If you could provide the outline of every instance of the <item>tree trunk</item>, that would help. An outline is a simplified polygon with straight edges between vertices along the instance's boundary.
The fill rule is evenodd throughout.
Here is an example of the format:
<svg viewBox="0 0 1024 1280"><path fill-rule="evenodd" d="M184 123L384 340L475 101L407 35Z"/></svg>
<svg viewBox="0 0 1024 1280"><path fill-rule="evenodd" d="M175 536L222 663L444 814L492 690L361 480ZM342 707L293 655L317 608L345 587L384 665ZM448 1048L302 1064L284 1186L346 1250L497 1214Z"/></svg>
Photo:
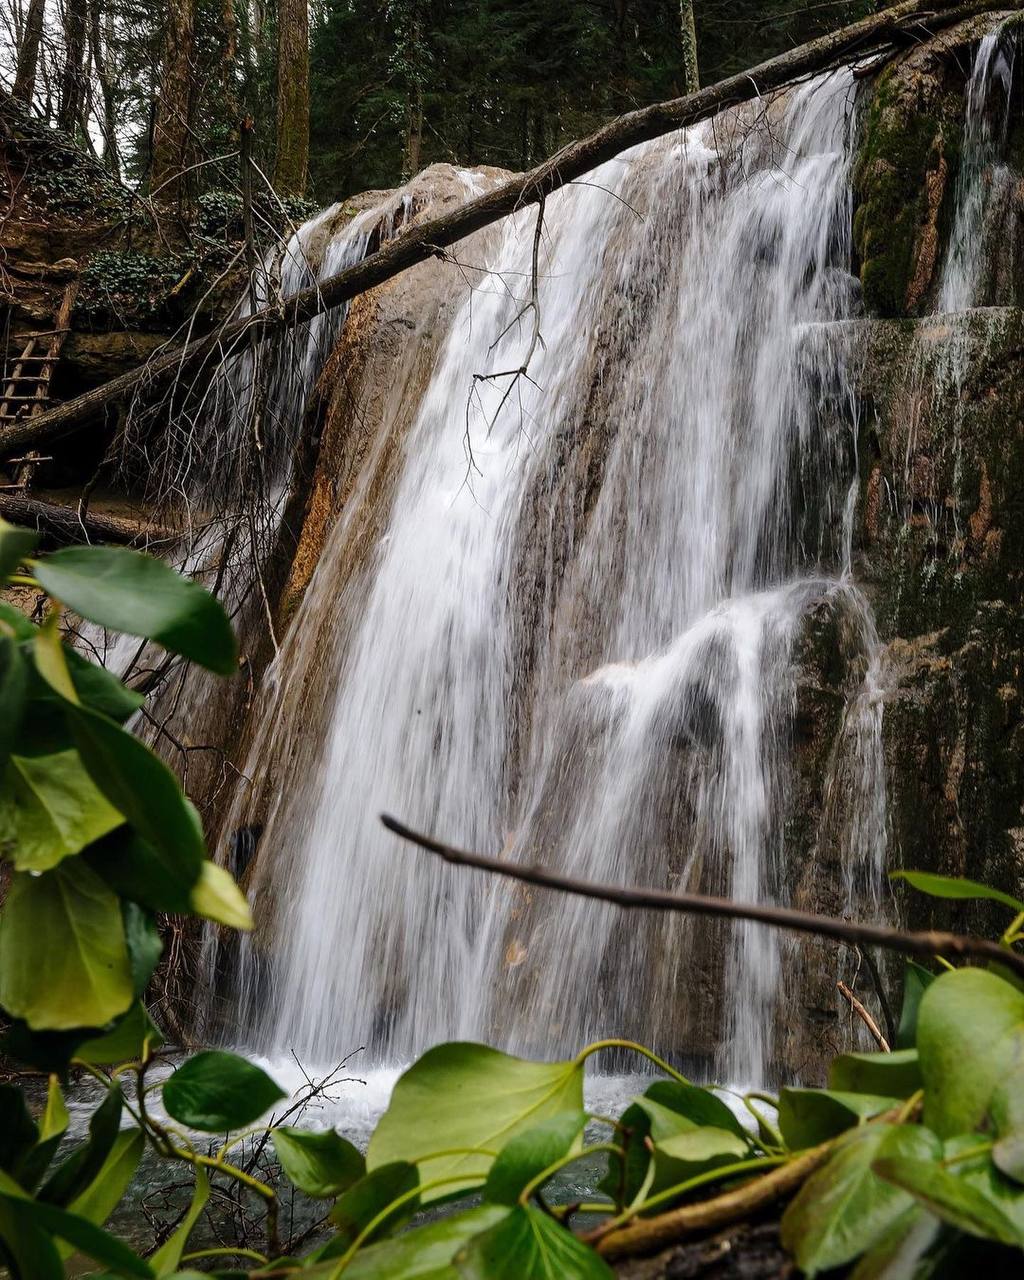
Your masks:
<svg viewBox="0 0 1024 1280"><path fill-rule="evenodd" d="M440 254L441 250L564 187L629 148L709 118L726 107L775 91L794 80L839 64L843 59L889 48L912 30L916 38L977 14L1000 9L1007 0L975 0L955 6L936 0L905 0L901 4L775 57L751 70L674 101L656 104L614 119L593 134L570 145L539 166L437 218L418 224L353 266L254 315L234 321L214 333L149 360L147 364L46 412L33 421L10 426L0 433L0 458L68 435L144 385L152 392L212 359L219 362L257 335L261 340L305 322Z"/></svg>
<svg viewBox="0 0 1024 1280"><path fill-rule="evenodd" d="M192 86L192 68L195 46L195 0L167 0L163 71L153 128L150 188L153 199L163 206L181 208L185 201L184 171L189 163Z"/></svg>
<svg viewBox="0 0 1024 1280"><path fill-rule="evenodd" d="M279 0L278 24L277 103L277 137L274 186L280 195L302 196L305 192L308 175L309 147L309 40L307 0Z"/></svg>
<svg viewBox="0 0 1024 1280"><path fill-rule="evenodd" d="M57 120L58 127L73 135L82 122L82 111L84 100L84 58L86 46L87 21L86 0L65 0L64 21L64 40L65 52Z"/></svg>
<svg viewBox="0 0 1024 1280"><path fill-rule="evenodd" d="M424 115L423 89L421 83L416 83L408 105L408 125L405 164L405 174L408 179L419 173L421 152Z"/></svg>
<svg viewBox="0 0 1024 1280"><path fill-rule="evenodd" d="M113 69L110 62L111 50L112 12L108 9L106 16L106 45L101 32L100 13L100 0L90 0L90 45L92 58L100 85L103 102L102 130L104 145L104 162L115 179L120 180L120 161L117 143L116 120L116 108L113 86Z"/></svg>
<svg viewBox="0 0 1024 1280"><path fill-rule="evenodd" d="M700 86L696 35L693 0L680 0L683 82L683 94L691 94L697 92Z"/></svg>
<svg viewBox="0 0 1024 1280"><path fill-rule="evenodd" d="M30 0L23 36L18 52L15 76L12 93L15 98L29 104L34 95L40 45L42 35L46 0Z"/></svg>

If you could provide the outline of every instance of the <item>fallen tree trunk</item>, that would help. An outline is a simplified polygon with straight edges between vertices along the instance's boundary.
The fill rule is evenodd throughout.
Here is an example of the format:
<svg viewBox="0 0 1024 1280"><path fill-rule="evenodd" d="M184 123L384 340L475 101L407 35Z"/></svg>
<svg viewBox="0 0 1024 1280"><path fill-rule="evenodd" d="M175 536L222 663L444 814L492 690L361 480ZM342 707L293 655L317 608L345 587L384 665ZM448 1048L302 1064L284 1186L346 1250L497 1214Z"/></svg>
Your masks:
<svg viewBox="0 0 1024 1280"><path fill-rule="evenodd" d="M86 511L80 513L77 508L47 502L23 496L0 492L0 517L14 524L37 529L47 541L63 545L94 541L125 545L138 543L149 546L173 540L174 535L170 531L128 518Z"/></svg>
<svg viewBox="0 0 1024 1280"><path fill-rule="evenodd" d="M564 187L629 148L714 116L726 107L756 98L811 74L822 72L853 56L873 53L916 32L920 37L982 12L1021 7L1022 0L905 0L901 4L798 47L747 71L681 98L643 108L613 120L588 137L570 145L535 168L449 213L407 230L373 254L339 274L203 338L153 358L147 364L0 434L0 457L62 438L126 397L168 385L185 370L193 371L215 356L226 358L244 342L260 341L344 303L432 256L439 256L449 246Z"/></svg>

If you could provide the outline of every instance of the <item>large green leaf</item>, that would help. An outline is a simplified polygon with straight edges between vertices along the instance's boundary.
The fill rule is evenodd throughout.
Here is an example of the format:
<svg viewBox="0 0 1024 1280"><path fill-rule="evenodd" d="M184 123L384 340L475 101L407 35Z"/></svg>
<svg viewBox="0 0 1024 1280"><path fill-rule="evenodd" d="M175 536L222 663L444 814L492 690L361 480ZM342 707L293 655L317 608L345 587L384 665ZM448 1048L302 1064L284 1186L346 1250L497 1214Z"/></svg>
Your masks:
<svg viewBox="0 0 1024 1280"><path fill-rule="evenodd" d="M48 1083L47 1100L38 1124L39 1140L19 1169L19 1182L28 1190L33 1190L49 1166L69 1125L70 1118L57 1075L51 1075Z"/></svg>
<svg viewBox="0 0 1024 1280"><path fill-rule="evenodd" d="M710 1126L730 1131L746 1140L747 1132L733 1111L708 1089L674 1081L657 1081L649 1087L637 1102L650 1115L652 1122L651 1132L655 1139L671 1136L687 1127ZM671 1120L668 1113L689 1124Z"/></svg>
<svg viewBox="0 0 1024 1280"><path fill-rule="evenodd" d="M916 1047L917 1022L920 1002L926 989L935 980L935 975L912 961L906 961L904 968L903 993L899 1025L896 1040L897 1051Z"/></svg>
<svg viewBox="0 0 1024 1280"><path fill-rule="evenodd" d="M613 1152L609 1154L607 1172L598 1185L598 1190L623 1207L634 1202L642 1189L649 1173L653 1157L646 1144L650 1136L651 1120L647 1112L634 1100L619 1117L620 1130L617 1138L624 1150L624 1158Z"/></svg>
<svg viewBox="0 0 1024 1280"><path fill-rule="evenodd" d="M853 1053L842 1055L834 1060L829 1071L829 1088L833 1090L897 1098L908 1098L921 1087L921 1077L916 1048L891 1052L869 1053Z"/></svg>
<svg viewBox="0 0 1024 1280"><path fill-rule="evenodd" d="M137 711L146 699L142 695L125 687L113 673L97 663L90 661L65 644L63 655L72 686L79 702L121 724ZM64 701L37 671L33 671L30 681L30 695L34 704L34 713L38 713L42 705L50 712L59 712L62 717ZM39 628L32 627L30 637L22 642L24 652L30 659L34 649L33 642Z"/></svg>
<svg viewBox="0 0 1024 1280"><path fill-rule="evenodd" d="M176 914L190 912L193 881L189 879L190 869L182 864L176 853L166 849L158 849L141 839L131 826L124 825L83 851L82 856L94 871L104 879L118 894L152 911Z"/></svg>
<svg viewBox="0 0 1024 1280"><path fill-rule="evenodd" d="M58 551L37 562L35 573L43 588L81 616L113 630L155 640L168 649L220 674L232 674L237 668L237 644L228 619L221 605L201 586L181 576L160 560L131 550L107 547L73 547Z"/></svg>
<svg viewBox="0 0 1024 1280"><path fill-rule="evenodd" d="M11 1207L34 1225L101 1264L115 1275L142 1277L146 1280L154 1274L150 1266L125 1244L86 1218L63 1210L53 1205L31 1199L0 1196L8 1201Z"/></svg>
<svg viewBox="0 0 1024 1280"><path fill-rule="evenodd" d="M36 1145L39 1136L37 1127L28 1110L23 1089L12 1084L0 1084L0 1169L17 1178L23 1162Z"/></svg>
<svg viewBox="0 0 1024 1280"><path fill-rule="evenodd" d="M795 1150L813 1146L836 1136L866 1119L900 1106L901 1098L831 1090L793 1088L780 1091L778 1119L780 1131L789 1148Z"/></svg>
<svg viewBox="0 0 1024 1280"><path fill-rule="evenodd" d="M872 1168L879 1177L913 1196L933 1214L960 1230L1004 1244L1024 1247L1024 1234L994 1200L953 1171L926 1159L883 1151L873 1163Z"/></svg>
<svg viewBox="0 0 1024 1280"><path fill-rule="evenodd" d="M35 531L19 528L0 518L0 584L1 586L32 553L38 543L39 535Z"/></svg>
<svg viewBox="0 0 1024 1280"><path fill-rule="evenodd" d="M190 907L193 913L223 925L243 930L251 930L253 926L252 914L247 900L229 872L225 868L206 858L201 866L200 874L190 894Z"/></svg>
<svg viewBox="0 0 1024 1280"><path fill-rule="evenodd" d="M3 770L11 751L18 740L28 688L28 668L15 640L0 633L0 770Z"/></svg>
<svg viewBox="0 0 1024 1280"><path fill-rule="evenodd" d="M956 900L991 900L1008 907L1016 913L1024 911L1024 902L995 888L968 879L943 876L919 871L897 871L890 874L891 878L904 880L917 890L930 896Z"/></svg>
<svg viewBox="0 0 1024 1280"><path fill-rule="evenodd" d="M31 1280L65 1280L65 1273L62 1261L52 1238L24 1215L11 1199L0 1197L0 1241L7 1253L13 1260L19 1276Z"/></svg>
<svg viewBox="0 0 1024 1280"><path fill-rule="evenodd" d="M88 1140L60 1165L39 1192L39 1199L59 1205L67 1205L86 1189L97 1176L108 1158L120 1132L123 1098L119 1085L113 1083L108 1089L106 1096L90 1118Z"/></svg>
<svg viewBox="0 0 1024 1280"><path fill-rule="evenodd" d="M849 1262L873 1246L914 1203L910 1194L880 1180L872 1170L872 1163L884 1154L938 1160L943 1152L940 1141L929 1131L918 1125L897 1125L875 1122L841 1138L828 1162L809 1178L783 1215L781 1237L784 1245L808 1277Z"/></svg>
<svg viewBox="0 0 1024 1280"><path fill-rule="evenodd" d="M162 1277L172 1274L178 1266L190 1235L209 1198L209 1180L205 1169L198 1164L195 1168L195 1189L188 1210L180 1223L164 1243L149 1259L151 1267L156 1275Z"/></svg>
<svg viewBox="0 0 1024 1280"><path fill-rule="evenodd" d="M517 1134L502 1148L489 1171L484 1190L485 1200L513 1206L522 1191L529 1182L572 1150L584 1127L587 1118L581 1110L552 1117L538 1125Z"/></svg>
<svg viewBox="0 0 1024 1280"><path fill-rule="evenodd" d="M82 1026L103 1026L128 1008L134 995L119 899L81 859L71 858L41 875L15 873L0 918L0 1003L12 1016L23 1019L33 1030L65 1030Z"/></svg>
<svg viewBox="0 0 1024 1280"><path fill-rule="evenodd" d="M365 1176L365 1160L356 1147L333 1130L315 1131L283 1126L279 1126L272 1131L271 1137L281 1167L290 1182L307 1194L315 1198L334 1198Z"/></svg>
<svg viewBox="0 0 1024 1280"><path fill-rule="evenodd" d="M96 787L75 750L67 750L55 754L28 758L12 755L0 782L0 846L18 869L25 871L46 871L124 823L124 818Z"/></svg>
<svg viewBox="0 0 1024 1280"><path fill-rule="evenodd" d="M406 1232L393 1239L382 1241L360 1250L345 1269L345 1280L457 1280L457 1273L452 1265L452 1260L457 1251L473 1238L502 1220L508 1211L504 1206L483 1205ZM330 1262L311 1270L311 1276L329 1275L336 1263Z"/></svg>
<svg viewBox="0 0 1024 1280"><path fill-rule="evenodd" d="M992 1158L997 1168L1018 1183L1024 1183L1024 1063L1020 1063L996 1086L991 1097L990 1114L997 1138L992 1151Z"/></svg>
<svg viewBox="0 0 1024 1280"><path fill-rule="evenodd" d="M262 1069L238 1055L224 1051L212 1050L198 1053L185 1061L164 1083L162 1093L165 1108L172 1118L194 1129L209 1132L221 1132L251 1125L287 1094Z"/></svg>
<svg viewBox="0 0 1024 1280"><path fill-rule="evenodd" d="M546 1063L523 1060L481 1045L455 1041L430 1050L402 1075L395 1087L390 1104L371 1138L367 1158L368 1169L399 1160L421 1165L421 1182L461 1175L483 1181L497 1151L515 1135L555 1115L583 1109L583 1065L574 1061ZM454 1148L474 1148L491 1154L457 1154L437 1158L436 1153ZM424 1194L424 1203L447 1195L443 1187Z"/></svg>
<svg viewBox="0 0 1024 1280"><path fill-rule="evenodd" d="M191 888L199 877L206 855L201 826L176 777L161 760L141 742L109 719L84 707L69 705L65 708L67 719L84 764L97 786L130 823L140 837L154 849L178 882Z"/></svg>
<svg viewBox="0 0 1024 1280"><path fill-rule="evenodd" d="M679 1185L714 1168L739 1162L750 1155L750 1145L731 1131L713 1126L702 1126L656 1141L654 1151L655 1175L650 1188L651 1193L657 1193Z"/></svg>
<svg viewBox="0 0 1024 1280"><path fill-rule="evenodd" d="M849 1280L922 1280L927 1273L922 1270L923 1260L942 1233L942 1222L916 1203L895 1219L860 1259Z"/></svg>
<svg viewBox="0 0 1024 1280"><path fill-rule="evenodd" d="M1009 983L990 972L972 967L944 973L929 986L921 1001L918 1022L918 1048L925 1091L924 1122L944 1137L974 1130L985 1117L996 1086L1024 1059L1024 995Z"/></svg>
<svg viewBox="0 0 1024 1280"><path fill-rule="evenodd" d="M160 959L163 949L163 942L154 916L132 901L123 901L122 906L122 917L135 995L140 996L144 993Z"/></svg>
<svg viewBox="0 0 1024 1280"><path fill-rule="evenodd" d="M420 1184L416 1166L403 1162L396 1162L376 1168L342 1194L331 1211L330 1217L337 1233L317 1255L324 1258L337 1257L345 1253L356 1240L377 1218L382 1219L365 1238L366 1244L391 1232L410 1217L418 1207L418 1197L412 1194ZM403 1201L392 1212L384 1214L389 1207L398 1200Z"/></svg>
<svg viewBox="0 0 1024 1280"><path fill-rule="evenodd" d="M532 1206L513 1208L492 1227L476 1236L454 1256L456 1273L465 1280L613 1280L614 1273L599 1255L546 1213Z"/></svg>
<svg viewBox="0 0 1024 1280"><path fill-rule="evenodd" d="M145 1053L154 1051L163 1043L163 1038L140 1000L136 1000L127 1013L107 1033L84 1042L76 1051L75 1057L81 1061L94 1065L115 1065L142 1060Z"/></svg>
<svg viewBox="0 0 1024 1280"><path fill-rule="evenodd" d="M69 1211L101 1226L120 1203L133 1179L145 1147L145 1137L141 1130L132 1128L118 1133L104 1163L90 1183L68 1206Z"/></svg>

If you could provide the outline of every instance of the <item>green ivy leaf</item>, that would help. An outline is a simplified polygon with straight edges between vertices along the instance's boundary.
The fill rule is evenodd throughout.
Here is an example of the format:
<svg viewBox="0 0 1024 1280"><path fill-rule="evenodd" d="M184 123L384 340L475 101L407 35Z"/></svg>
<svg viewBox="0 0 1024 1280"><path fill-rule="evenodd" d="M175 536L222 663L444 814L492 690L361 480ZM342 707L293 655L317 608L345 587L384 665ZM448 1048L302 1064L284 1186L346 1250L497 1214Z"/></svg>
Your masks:
<svg viewBox="0 0 1024 1280"><path fill-rule="evenodd" d="M123 548L103 547L69 547L53 553L38 562L34 572L45 590L84 618L116 631L154 640L167 649L219 674L230 675L238 669L237 644L224 608L202 586L180 575L159 559Z"/></svg>
<svg viewBox="0 0 1024 1280"><path fill-rule="evenodd" d="M780 1091L778 1118L780 1131L789 1149L796 1150L817 1145L874 1116L900 1106L902 1099L898 1098L832 1090L793 1088Z"/></svg>
<svg viewBox="0 0 1024 1280"><path fill-rule="evenodd" d="M935 975L912 961L906 961L904 969L903 996L899 1025L896 1040L896 1050L915 1048L916 1042L917 1022L920 1002L926 989L935 980Z"/></svg>
<svg viewBox="0 0 1024 1280"><path fill-rule="evenodd" d="M27 695L28 681L28 669L17 643L12 637L0 634L0 771L4 768L12 748L18 739Z"/></svg>
<svg viewBox="0 0 1024 1280"><path fill-rule="evenodd" d="M8 634L20 642L33 639L38 629L20 610L0 599L0 633Z"/></svg>
<svg viewBox="0 0 1024 1280"><path fill-rule="evenodd" d="M123 901L121 905L123 923L135 996L142 996L163 952L163 944L155 918L135 903L130 901Z"/></svg>
<svg viewBox="0 0 1024 1280"><path fill-rule="evenodd" d="M213 1050L199 1053L186 1060L164 1083L162 1093L164 1105L169 1115L186 1126L206 1132L220 1132L244 1127L251 1124L287 1095L262 1069L233 1053Z"/></svg>
<svg viewBox="0 0 1024 1280"><path fill-rule="evenodd" d="M877 1239L859 1261L849 1280L922 1280L931 1273L920 1268L924 1259L943 1231L942 1223L918 1204L914 1204L896 1219Z"/></svg>
<svg viewBox="0 0 1024 1280"><path fill-rule="evenodd" d="M495 1156L468 1154L436 1157L433 1153L454 1148L476 1148L496 1153L509 1139L540 1122L565 1112L583 1110L583 1064L573 1061L547 1063L526 1061L481 1045L455 1041L427 1051L397 1082L388 1108L371 1138L366 1162L370 1170L398 1160L421 1165L422 1181L461 1175L483 1181ZM450 1194L444 1187L425 1193L424 1204Z"/></svg>
<svg viewBox="0 0 1024 1280"><path fill-rule="evenodd" d="M621 1129L619 1140L624 1147L625 1160L614 1152L609 1154L607 1172L596 1189L608 1196L618 1206L623 1207L635 1201L648 1175L652 1158L646 1144L651 1128L650 1115L634 1100L619 1118Z"/></svg>
<svg viewBox="0 0 1024 1280"><path fill-rule="evenodd" d="M711 1126L704 1126L679 1133L655 1142L655 1176L649 1191L656 1193L666 1190L714 1168L744 1160L750 1153L749 1144L731 1131Z"/></svg>
<svg viewBox="0 0 1024 1280"><path fill-rule="evenodd" d="M18 1275L36 1280L65 1280L64 1266L52 1238L29 1220L10 1199L0 1196L0 1240L16 1266Z"/></svg>
<svg viewBox="0 0 1024 1280"><path fill-rule="evenodd" d="M28 1111L23 1090L12 1084L0 1084L0 1170L17 1178L23 1161L36 1145L39 1136L37 1126Z"/></svg>
<svg viewBox="0 0 1024 1280"><path fill-rule="evenodd" d="M206 854L201 826L176 777L164 763L140 741L107 718L81 706L67 705L66 715L83 763L99 789L130 823L140 837L157 853L167 870L181 885L191 888L199 877Z"/></svg>
<svg viewBox="0 0 1024 1280"><path fill-rule="evenodd" d="M921 1087L921 1077L916 1048L890 1052L844 1054L834 1060L829 1071L829 1088L833 1090L907 1099Z"/></svg>
<svg viewBox="0 0 1024 1280"><path fill-rule="evenodd" d="M918 1022L918 1048L925 1091L924 1121L943 1138L976 1129L986 1114L996 1087L1018 1063L1024 1061L1024 994L991 972L974 968L964 968L942 974L929 986L921 1001Z"/></svg>
<svg viewBox="0 0 1024 1280"><path fill-rule="evenodd" d="M408 1195L408 1199L384 1218L365 1240L369 1243L394 1230L411 1216L419 1206L419 1197L411 1195L419 1185L419 1177L415 1166L404 1162L395 1162L374 1169L339 1196L329 1217L337 1229L336 1234L319 1253L320 1258L333 1258L344 1254L368 1226L392 1204L401 1197Z"/></svg>
<svg viewBox="0 0 1024 1280"><path fill-rule="evenodd" d="M2 585L33 552L39 540L37 532L16 527L0 518L0 585Z"/></svg>
<svg viewBox="0 0 1024 1280"><path fill-rule="evenodd" d="M190 1205L182 1221L164 1243L150 1258L151 1267L158 1278L174 1273L179 1264L190 1235L209 1198L209 1182L206 1170L198 1164L195 1168L195 1188Z"/></svg>
<svg viewBox="0 0 1024 1280"><path fill-rule="evenodd" d="M190 912L193 882L188 881L186 872L177 856L165 848L158 849L146 842L129 825L124 825L84 850L81 856L88 864L120 897L128 899L151 911L175 914Z"/></svg>
<svg viewBox="0 0 1024 1280"><path fill-rule="evenodd" d="M283 1172L296 1187L314 1198L334 1198L365 1176L365 1159L353 1144L340 1136L333 1130L317 1131L281 1126L272 1131L271 1138Z"/></svg>
<svg viewBox="0 0 1024 1280"><path fill-rule="evenodd" d="M159 1048L164 1040L141 1001L136 1000L127 1013L105 1034L88 1040L76 1050L75 1057L92 1065L100 1066L142 1061L145 1054Z"/></svg>
<svg viewBox="0 0 1024 1280"><path fill-rule="evenodd" d="M408 1231L393 1239L384 1240L361 1249L347 1266L344 1273L345 1280L458 1280L451 1263L455 1253L471 1239L504 1218L507 1208L495 1205L482 1205ZM329 1276L337 1263L328 1262L321 1266L314 1265L300 1274L318 1278Z"/></svg>
<svg viewBox="0 0 1024 1280"><path fill-rule="evenodd" d="M223 867L206 858L201 866L200 874L190 894L190 907L194 913L222 925L246 931L253 929L253 917L246 898L228 871Z"/></svg>
<svg viewBox="0 0 1024 1280"><path fill-rule="evenodd" d="M141 1130L132 1128L118 1133L102 1166L89 1185L68 1206L69 1211L98 1225L102 1225L121 1202L136 1172L145 1147L145 1137Z"/></svg>
<svg viewBox="0 0 1024 1280"><path fill-rule="evenodd" d="M613 1280L614 1274L606 1262L593 1250L547 1214L532 1206L519 1206L509 1211L506 1216L492 1227L476 1236L455 1255L454 1263L457 1274L465 1280L569 1280Z"/></svg>
<svg viewBox="0 0 1024 1280"><path fill-rule="evenodd" d="M502 1147L488 1174L484 1189L485 1200L508 1205L515 1205L523 1188L533 1179L572 1150L583 1130L587 1118L582 1111L574 1111L555 1116L518 1134Z"/></svg>
<svg viewBox="0 0 1024 1280"><path fill-rule="evenodd" d="M0 1196L18 1213L42 1231L56 1237L104 1266L115 1275L149 1278L154 1274L150 1266L125 1244L87 1219L49 1204L21 1196L4 1195L0 1191Z"/></svg>
<svg viewBox="0 0 1024 1280"><path fill-rule="evenodd" d="M47 1202L66 1206L90 1185L103 1167L119 1135L123 1101L120 1085L112 1084L108 1089L106 1097L90 1118L88 1140L65 1160L55 1171L40 1191L38 1198Z"/></svg>
<svg viewBox="0 0 1024 1280"><path fill-rule="evenodd" d="M128 1008L134 995L119 900L81 859L73 858L38 876L15 872L0 918L0 1004L14 1017L23 1019L34 1030L66 1030L83 1026L103 1026Z"/></svg>
<svg viewBox="0 0 1024 1280"><path fill-rule="evenodd" d="M637 1102L650 1115L652 1122L651 1134L656 1139L661 1136L667 1137L688 1127L711 1126L731 1132L746 1140L747 1132L733 1111L708 1089L672 1081L657 1081L649 1087ZM689 1126L670 1120L668 1112L689 1122ZM668 1127L664 1130L660 1127L667 1123Z"/></svg>
<svg viewBox="0 0 1024 1280"><path fill-rule="evenodd" d="M910 1194L880 1180L872 1170L872 1163L884 1154L938 1160L942 1154L941 1144L934 1134L918 1125L895 1125L879 1122L865 1126L841 1138L829 1160L809 1178L784 1213L781 1226L781 1241L808 1277L849 1262L873 1246L914 1203Z"/></svg>
<svg viewBox="0 0 1024 1280"><path fill-rule="evenodd" d="M932 1161L884 1152L871 1165L878 1177L910 1194L936 1216L969 1234L1020 1247L1024 1246L1024 1236L1018 1228L992 1199L952 1171Z"/></svg>
<svg viewBox="0 0 1024 1280"><path fill-rule="evenodd" d="M890 873L890 879L903 879L918 891L934 897L957 900L988 900L997 902L1017 913L1024 911L1024 902L995 888L964 878L947 877L919 871L897 871Z"/></svg>
<svg viewBox="0 0 1024 1280"><path fill-rule="evenodd" d="M1004 1080L997 1084L991 1098L990 1113L997 1137L992 1152L993 1162L1002 1172L1019 1183L1024 1183L1024 1063L1020 1063Z"/></svg>
<svg viewBox="0 0 1024 1280"><path fill-rule="evenodd" d="M0 848L4 848L18 871L46 871L124 823L124 818L99 791L84 767L77 751L67 750L56 754L24 758L12 754L0 784Z"/></svg>

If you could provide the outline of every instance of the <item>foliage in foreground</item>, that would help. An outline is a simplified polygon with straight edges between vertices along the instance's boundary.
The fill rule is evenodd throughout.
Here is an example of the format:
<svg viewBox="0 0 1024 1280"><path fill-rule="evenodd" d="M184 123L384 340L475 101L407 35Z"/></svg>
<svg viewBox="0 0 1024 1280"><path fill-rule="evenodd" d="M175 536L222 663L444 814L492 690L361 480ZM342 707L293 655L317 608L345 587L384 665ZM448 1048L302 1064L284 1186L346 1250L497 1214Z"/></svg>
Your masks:
<svg viewBox="0 0 1024 1280"><path fill-rule="evenodd" d="M58 1280L72 1254L84 1255L110 1276L183 1276L189 1263L247 1259L264 1271L356 1280L607 1280L610 1258L735 1221L773 1199L793 1197L782 1219L783 1240L807 1276L853 1263L856 1280L962 1274L963 1252L979 1240L1024 1250L1024 991L1007 973L971 967L934 974L908 963L898 1041L892 1052L847 1054L833 1062L828 1089L789 1089L722 1100L724 1091L694 1086L645 1048L622 1041L599 1041L565 1062L529 1062L477 1044L451 1043L431 1049L402 1076L364 1155L340 1135L261 1121L286 1095L260 1067L231 1052L203 1051L154 1081L162 1041L141 1000L161 950L156 912L186 912L247 928L249 910L233 881L207 858L200 825L173 774L123 726L142 701L111 675L64 646L57 630L60 602L87 620L152 640L219 673L233 670L238 659L227 618L211 597L158 562L129 551L82 547L35 559L35 536L0 525L0 578L47 592L54 603L41 627L0 603L0 852L13 870L0 922L0 1003L11 1021L3 1046L8 1056L51 1072L43 1114L33 1118L20 1088L0 1085L0 1257L17 1280ZM129 1190L145 1148L194 1170L192 1202L157 1250L145 1259L103 1226ZM272 1143L284 1184L325 1205L327 1240L299 1257L281 1256L279 1191L234 1160L252 1136ZM615 1118L587 1113L583 1092L584 1063L605 1050L632 1051L653 1063L662 1076ZM210 1196L211 1180L232 1182L263 1207L264 1242L186 1252ZM71 1068L92 1074L103 1089L84 1143L60 1158L69 1118L61 1086ZM909 873L915 887L943 897L989 897L1016 914L1001 941L1010 949L1024 937L1024 903L978 885ZM583 1161L604 1174L590 1203L566 1202L559 1175ZM449 1216L409 1227L418 1212L443 1205ZM224 1135L219 1147L205 1149L203 1135Z"/></svg>

